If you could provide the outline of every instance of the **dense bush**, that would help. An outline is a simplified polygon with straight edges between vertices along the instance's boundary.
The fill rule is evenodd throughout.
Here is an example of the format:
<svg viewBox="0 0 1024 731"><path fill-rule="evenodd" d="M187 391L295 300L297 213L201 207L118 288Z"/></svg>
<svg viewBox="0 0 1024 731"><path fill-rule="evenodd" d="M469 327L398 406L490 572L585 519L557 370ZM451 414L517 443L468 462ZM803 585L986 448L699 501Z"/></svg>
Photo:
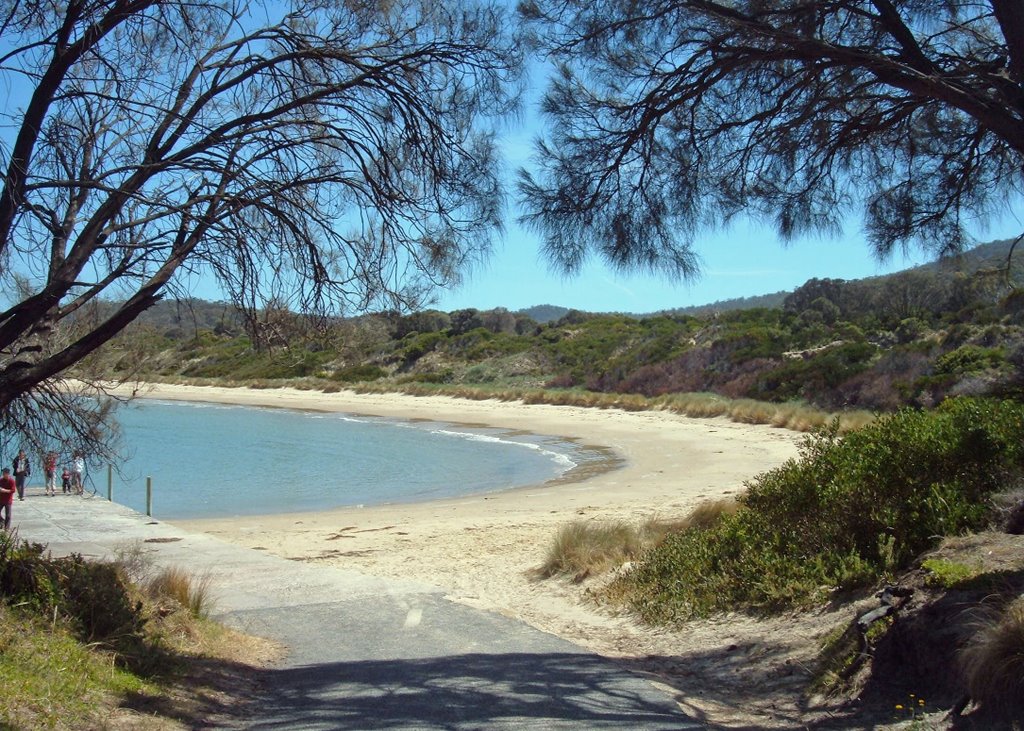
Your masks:
<svg viewBox="0 0 1024 731"><path fill-rule="evenodd" d="M772 401L784 401L801 398L811 401L822 398L849 379L867 369L877 353L877 348L868 342L850 342L826 348L805 358L789 359L783 364L760 377L748 395Z"/></svg>
<svg viewBox="0 0 1024 731"><path fill-rule="evenodd" d="M707 531L684 531L669 538L612 586L612 594L624 597L646 620L666 622L729 609L768 610L818 602L830 591L866 586L907 563L941 537L983 527L989 512L989 496L1024 466L1024 404L980 399L954 399L933 412L903 409L861 430L839 438L834 426L807 438L798 458L753 479L741 501L741 510Z"/></svg>
<svg viewBox="0 0 1024 731"><path fill-rule="evenodd" d="M934 365L935 374L952 375L961 375L973 373L990 368L996 368L1006 362L1005 355L1001 348L984 347L970 344L965 344L937 358Z"/></svg>
<svg viewBox="0 0 1024 731"><path fill-rule="evenodd" d="M18 540L10 533L0 532L0 596L8 605L27 607L44 616L60 616L69 622L81 639L87 642L101 642L124 654L134 654L141 642L144 622L141 603L133 599L125 579L114 565L87 561L78 555L61 558L51 558L42 545Z"/></svg>
<svg viewBox="0 0 1024 731"><path fill-rule="evenodd" d="M387 372L379 366L368 364L359 364L336 371L331 378L337 381L348 383L357 382L364 382L377 380L386 376Z"/></svg>
<svg viewBox="0 0 1024 731"><path fill-rule="evenodd" d="M447 353L470 362L474 362L524 351L533 346L530 338L503 332L496 333L481 327L451 338L445 348Z"/></svg>
<svg viewBox="0 0 1024 731"><path fill-rule="evenodd" d="M422 357L436 349L447 337L441 332L428 332L426 333L411 333L402 340L396 354L404 366L409 366Z"/></svg>

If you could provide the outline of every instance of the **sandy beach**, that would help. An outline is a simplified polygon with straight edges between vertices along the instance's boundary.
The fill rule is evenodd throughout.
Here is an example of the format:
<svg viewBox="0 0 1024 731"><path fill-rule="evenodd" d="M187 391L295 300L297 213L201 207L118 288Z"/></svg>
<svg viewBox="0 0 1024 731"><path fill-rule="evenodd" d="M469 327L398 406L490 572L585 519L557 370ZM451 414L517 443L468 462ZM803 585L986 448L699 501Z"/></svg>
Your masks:
<svg viewBox="0 0 1024 731"><path fill-rule="evenodd" d="M680 704L697 713L717 715L742 707L744 716L764 722L793 714L776 698L764 706L752 700L755 691L786 681L787 667L802 660L806 642L779 647L780 638L793 633L788 618L766 623L734 616L690 624L676 632L639 626L630 616L615 616L588 600L586 584L563 579L535 580L529 573L542 562L559 526L575 520L639 522L652 517L683 517L700 501L741 492L745 481L795 455L801 435L773 427L736 424L722 418L696 419L663 412L636 412L391 394L322 393L287 389L262 390L158 385L140 391L141 397L254 405L485 425L567 438L609 451L611 469L567 481L445 501L227 519L175 521L184 527L298 561L322 562L379 576L418 579L444 588L452 600L511 616L662 678L677 691ZM758 647L772 642L772 663L755 663ZM744 689L739 698L720 691L725 677Z"/></svg>

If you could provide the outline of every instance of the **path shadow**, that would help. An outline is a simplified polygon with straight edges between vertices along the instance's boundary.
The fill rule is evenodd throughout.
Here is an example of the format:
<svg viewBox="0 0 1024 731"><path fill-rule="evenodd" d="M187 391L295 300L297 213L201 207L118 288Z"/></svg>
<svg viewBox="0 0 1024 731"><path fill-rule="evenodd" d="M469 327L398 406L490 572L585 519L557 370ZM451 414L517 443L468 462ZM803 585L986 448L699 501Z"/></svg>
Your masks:
<svg viewBox="0 0 1024 731"><path fill-rule="evenodd" d="M680 712L667 695L662 698L643 680L601 658L584 654L469 654L439 658L342 662L257 672L264 693L238 705L231 714L231 727L251 729L482 729L545 728L610 729L662 729L676 731L704 728Z"/></svg>
<svg viewBox="0 0 1024 731"><path fill-rule="evenodd" d="M683 712L702 728L727 728L731 731L762 731L768 723L775 729L807 729L803 706L783 707L765 701L771 697L798 696L807 683L807 669L790 661L791 648L785 643L775 645L752 641L724 643L704 650L668 655L651 655L635 658L622 658L617 661L626 669L677 691L676 701ZM718 722L713 722L705 712L704 707L716 707ZM723 723L722 718L732 719Z"/></svg>

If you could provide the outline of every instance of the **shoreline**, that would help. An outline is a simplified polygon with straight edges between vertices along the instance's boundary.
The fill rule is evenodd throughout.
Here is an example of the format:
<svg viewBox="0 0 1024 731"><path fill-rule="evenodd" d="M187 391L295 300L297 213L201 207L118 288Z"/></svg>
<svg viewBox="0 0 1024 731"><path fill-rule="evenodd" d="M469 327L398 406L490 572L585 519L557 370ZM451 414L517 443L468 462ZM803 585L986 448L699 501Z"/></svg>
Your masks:
<svg viewBox="0 0 1024 731"><path fill-rule="evenodd" d="M188 530L210 534L222 540L298 561L325 564L380 577L413 580L440 587L450 600L515 618L668 684L681 704L708 717L741 717L768 729L793 699L779 695L780 687L797 681L800 676L779 670L812 661L813 643L792 643L792 618L756 620L740 615L693 621L676 630L639 625L632 617L597 606L590 591L608 577L533 579L560 527L577 520L636 524L654 518L683 518L701 501L741 493L745 482L793 457L805 435L768 426L738 424L723 417L694 418L661 411L628 411L393 394L322 393L285 388L264 390L155 384L140 389L140 397L342 412L407 420L421 419L501 428L558 437L605 449L622 460L620 467L574 481L426 502L334 509L320 512L168 521ZM736 647L762 647L771 636L779 640L770 664L751 662ZM762 687L767 696L754 703L750 692Z"/></svg>
<svg viewBox="0 0 1024 731"><path fill-rule="evenodd" d="M768 426L739 424L720 417L700 419L659 411L620 411L568 406L530 405L519 402L473 401L444 396L413 396L402 394L359 394L349 391L326 393L285 388L261 389L150 384L138 390L138 397L350 414L410 421L438 421L466 427L480 426L554 437L606 454L600 461L545 482L474 495L422 502L343 507L323 511L171 521L184 525L225 530L231 522L307 520L323 523L329 517L390 511L429 512L432 507L447 507L456 512L472 512L486 502L489 514L502 510L523 511L518 498L531 498L530 510L540 507L561 513L581 502L593 503L584 509L619 514L625 508L634 513L688 510L701 500L742 492L743 482L795 455L796 445L803 435ZM113 393L129 394L129 388L123 387Z"/></svg>
<svg viewBox="0 0 1024 731"><path fill-rule="evenodd" d="M310 393L285 389L273 392L215 387L177 387L158 384L138 389L137 400L168 404L210 405L237 408L237 414L267 414L287 412L299 417L334 415L363 426L411 426L413 432L436 433L459 438L456 442L497 442L510 450L504 458L510 469L482 473L473 465L474 453L469 452L463 469L446 470L443 449L432 457L425 455L424 471L413 467L408 479L382 491L375 481L373 464L378 463L371 443L358 452L347 446L344 430L320 447L328 452L351 454L336 473L341 476L328 481L332 490L318 490L316 477L300 470L295 472L275 471L272 476L286 492L255 501L216 502L205 509L193 509L176 504L162 509L160 519L170 522L240 519L265 515L319 515L329 511L432 503L525 491L548 490L564 484L573 484L623 467L624 459L605 446L585 443L578 438L440 416L404 418L392 413L394 408L365 408L348 400L356 394L329 394L336 399L310 401ZM289 503L286 486L302 481L301 496ZM429 483L416 480L423 471L434 476ZM221 473L211 480L232 481L234 477ZM132 393L121 387L111 391L120 397ZM244 415L233 429L247 429ZM358 474L345 476L346 462ZM166 466L159 477L169 482ZM353 482L354 490L345 489L344 482ZM242 439L241 448L251 444L251 440ZM205 419L200 409L193 418ZM208 455L206 459L217 460L217 455Z"/></svg>

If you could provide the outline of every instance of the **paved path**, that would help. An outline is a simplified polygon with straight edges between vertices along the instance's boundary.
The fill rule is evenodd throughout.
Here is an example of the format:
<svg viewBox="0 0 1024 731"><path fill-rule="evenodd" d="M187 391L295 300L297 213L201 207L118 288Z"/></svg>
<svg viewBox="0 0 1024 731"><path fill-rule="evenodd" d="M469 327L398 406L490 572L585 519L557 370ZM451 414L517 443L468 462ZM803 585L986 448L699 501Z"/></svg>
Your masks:
<svg viewBox="0 0 1024 731"><path fill-rule="evenodd" d="M282 642L290 651L282 663L269 671L266 697L258 699L259 717L223 723L222 728L271 729L695 729L704 727L681 713L666 692L604 659L517 621L449 602L440 588L416 582L374 578L355 572L291 561L176 528L97 497L58 496L49 498L30 488L25 501L14 503L14 522L21 538L47 544L54 555L76 553L95 558L110 557L118 548L141 540L157 565L172 565L210 576L218 620L247 632Z"/></svg>

